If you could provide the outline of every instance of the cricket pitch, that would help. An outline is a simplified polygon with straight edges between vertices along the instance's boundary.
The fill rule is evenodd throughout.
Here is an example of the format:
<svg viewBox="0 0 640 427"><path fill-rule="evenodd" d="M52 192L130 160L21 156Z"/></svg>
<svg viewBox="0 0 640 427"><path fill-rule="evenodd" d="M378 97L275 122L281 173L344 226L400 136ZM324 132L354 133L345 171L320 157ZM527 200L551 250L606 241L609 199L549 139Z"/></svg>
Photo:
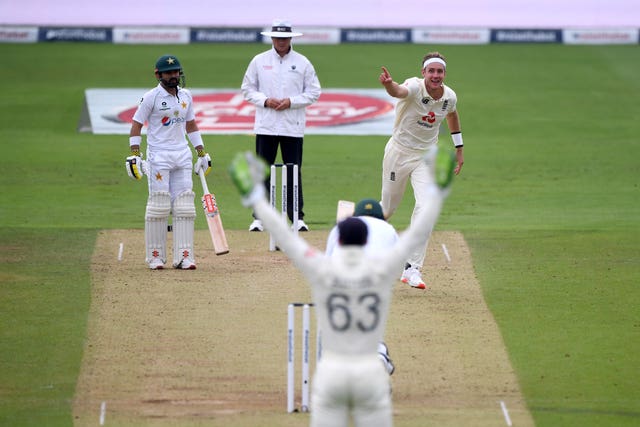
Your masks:
<svg viewBox="0 0 640 427"><path fill-rule="evenodd" d="M92 263L92 297L84 356L73 405L74 426L214 426L239 427L308 425L308 414L286 414L286 356L287 302L310 301L310 288L282 252L268 252L268 234L228 230L230 254L215 256L207 230L196 230L196 260L199 267L194 271L163 270L150 272L144 262L144 239L142 230L112 230L99 233ZM431 239L423 275L429 287L424 291L396 282L385 340L397 370L392 377L395 427L456 426L533 426L494 318L486 306L472 266L469 248L459 232L435 232ZM324 249L327 231L314 231L300 234L319 249Z"/></svg>

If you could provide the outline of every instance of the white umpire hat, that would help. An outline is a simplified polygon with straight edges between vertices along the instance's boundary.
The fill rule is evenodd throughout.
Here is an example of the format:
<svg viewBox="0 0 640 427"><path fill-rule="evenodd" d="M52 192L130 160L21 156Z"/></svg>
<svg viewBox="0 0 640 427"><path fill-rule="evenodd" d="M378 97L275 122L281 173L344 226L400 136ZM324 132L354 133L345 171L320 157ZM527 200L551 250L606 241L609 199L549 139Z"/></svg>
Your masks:
<svg viewBox="0 0 640 427"><path fill-rule="evenodd" d="M291 23L287 21L279 19L273 20L271 31L267 31L261 32L261 35L268 37L283 38L288 38L301 36L304 34L297 32L293 32L292 29Z"/></svg>

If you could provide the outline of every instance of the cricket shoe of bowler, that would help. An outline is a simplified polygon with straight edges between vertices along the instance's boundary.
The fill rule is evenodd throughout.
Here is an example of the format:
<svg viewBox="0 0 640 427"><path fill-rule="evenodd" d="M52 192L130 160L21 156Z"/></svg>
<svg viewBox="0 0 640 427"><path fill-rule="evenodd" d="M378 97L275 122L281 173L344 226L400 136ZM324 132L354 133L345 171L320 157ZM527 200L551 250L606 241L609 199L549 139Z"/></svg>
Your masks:
<svg viewBox="0 0 640 427"><path fill-rule="evenodd" d="M421 277L420 271L416 267L408 266L403 272L401 277L401 281L415 288L420 289L426 289L426 286L424 282Z"/></svg>

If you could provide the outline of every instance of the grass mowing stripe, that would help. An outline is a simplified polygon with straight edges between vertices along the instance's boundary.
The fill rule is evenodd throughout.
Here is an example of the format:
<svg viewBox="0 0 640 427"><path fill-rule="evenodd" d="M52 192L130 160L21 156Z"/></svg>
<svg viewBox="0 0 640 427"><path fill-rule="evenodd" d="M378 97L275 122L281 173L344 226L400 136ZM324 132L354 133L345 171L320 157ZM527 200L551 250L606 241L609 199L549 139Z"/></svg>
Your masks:
<svg viewBox="0 0 640 427"><path fill-rule="evenodd" d="M637 276L637 262L633 255L640 232L540 232L522 231L466 235L473 248L474 260L489 306L500 325L508 325L501 328L530 407L554 407L558 409L541 415L532 412L536 420L564 417L573 409L577 416L580 411L593 410L596 424L617 413L636 411L639 398L635 361L640 347L638 336L640 326L633 312L640 304L640 296L636 290ZM551 423L545 421L540 425L580 425L564 419L561 424L558 419Z"/></svg>
<svg viewBox="0 0 640 427"><path fill-rule="evenodd" d="M70 408L82 353L90 291L88 265L95 241L95 230L26 229L16 229L2 228L0 232L0 244L6 257L0 267L2 282L0 304L0 316L2 351L0 355L0 370L2 374L0 393L3 397L0 406L0 425L67 425L71 423Z"/></svg>

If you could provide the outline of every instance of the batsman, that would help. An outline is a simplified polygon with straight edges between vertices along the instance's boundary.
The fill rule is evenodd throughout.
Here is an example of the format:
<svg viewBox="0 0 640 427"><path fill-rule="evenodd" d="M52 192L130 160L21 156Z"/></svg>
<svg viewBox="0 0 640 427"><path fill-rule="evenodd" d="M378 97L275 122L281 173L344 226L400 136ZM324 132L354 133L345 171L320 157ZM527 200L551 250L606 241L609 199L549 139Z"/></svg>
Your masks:
<svg viewBox="0 0 640 427"><path fill-rule="evenodd" d="M125 165L129 176L137 181L147 174L149 192L145 216L145 236L146 262L151 270L163 269L167 260L167 236L169 216L172 215L173 242L173 267L177 269L192 270L196 268L194 253L194 227L196 212L191 171L197 174L209 174L212 166L211 157L205 150L200 131L196 123L192 95L184 86L184 73L178 59L172 55L163 55L155 63L155 76L159 84L144 94L134 115L129 136L130 155L126 159ZM147 124L147 139L146 161L141 153L142 127ZM193 165L193 157L189 141L197 153L197 161Z"/></svg>

